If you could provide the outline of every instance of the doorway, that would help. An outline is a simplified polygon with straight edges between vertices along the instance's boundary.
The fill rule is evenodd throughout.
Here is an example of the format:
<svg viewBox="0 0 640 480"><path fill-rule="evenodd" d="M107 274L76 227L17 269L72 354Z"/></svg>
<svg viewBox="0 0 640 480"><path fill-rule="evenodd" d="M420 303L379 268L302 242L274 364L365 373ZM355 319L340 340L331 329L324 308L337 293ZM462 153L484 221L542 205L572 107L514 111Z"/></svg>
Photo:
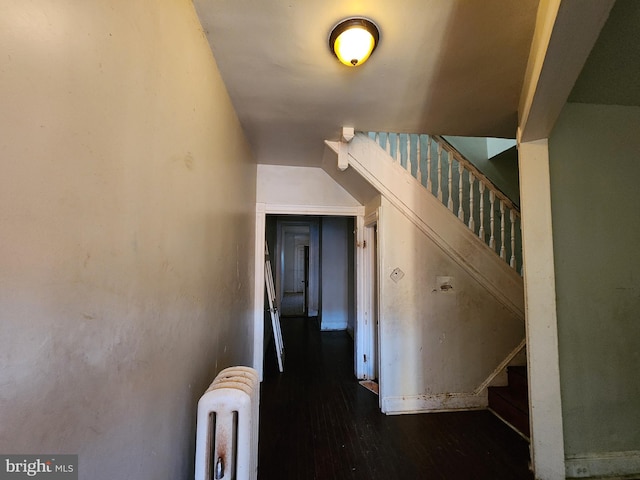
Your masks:
<svg viewBox="0 0 640 480"><path fill-rule="evenodd" d="M272 263L276 295L276 304L282 316L309 317L317 317L319 313L320 277L320 218L314 216L280 215L265 215L265 238L270 250L274 252L274 259Z"/></svg>
<svg viewBox="0 0 640 480"><path fill-rule="evenodd" d="M284 252L277 247L283 245L283 229L278 226L277 219L294 224L310 226L308 248L293 254L292 259L304 257L302 276L303 317L308 325L319 325L322 330L345 329L354 341L355 375L362 379L362 342L363 288L360 280L363 274L363 249L358 247L362 243L364 207L313 207L261 204L256 205L256 238L255 261L256 266L254 322L254 337L253 364L263 378L265 353L270 347L270 327L265 323L264 291L265 287L264 268L264 238L273 254L272 270L275 281L276 302L279 309L285 290L284 267ZM336 239L344 245L344 249L331 248ZM292 272L297 271L294 265Z"/></svg>
<svg viewBox="0 0 640 480"><path fill-rule="evenodd" d="M322 331L347 331L353 340L355 335L356 313L356 260L355 217L345 216L265 215L265 237L270 251L276 252L272 264L275 281L276 299L282 324L293 318L308 319L309 328L317 328ZM269 344L271 331L265 322L264 344Z"/></svg>
<svg viewBox="0 0 640 480"><path fill-rule="evenodd" d="M279 233L277 249L280 253L279 271L276 275L282 278L280 282L281 315L285 317L306 317L308 309L305 301L306 291L306 283L309 269L309 257L305 255L305 250L309 250L311 224L297 221L276 219L276 226Z"/></svg>

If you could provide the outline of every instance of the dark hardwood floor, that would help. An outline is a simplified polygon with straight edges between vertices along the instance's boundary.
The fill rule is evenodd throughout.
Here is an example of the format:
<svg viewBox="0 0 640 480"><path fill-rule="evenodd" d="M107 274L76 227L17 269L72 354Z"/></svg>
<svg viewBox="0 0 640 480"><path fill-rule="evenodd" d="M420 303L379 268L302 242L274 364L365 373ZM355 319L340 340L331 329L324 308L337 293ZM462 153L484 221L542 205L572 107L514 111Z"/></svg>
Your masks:
<svg viewBox="0 0 640 480"><path fill-rule="evenodd" d="M367 479L448 479L505 480L534 479L528 468L528 443L487 411L389 416L380 413L377 395L359 385L353 374L353 341L346 332L320 332L315 319L285 318L281 322L286 355L284 374L279 373L271 344L265 362L265 376L261 392L259 480L282 479Z"/></svg>

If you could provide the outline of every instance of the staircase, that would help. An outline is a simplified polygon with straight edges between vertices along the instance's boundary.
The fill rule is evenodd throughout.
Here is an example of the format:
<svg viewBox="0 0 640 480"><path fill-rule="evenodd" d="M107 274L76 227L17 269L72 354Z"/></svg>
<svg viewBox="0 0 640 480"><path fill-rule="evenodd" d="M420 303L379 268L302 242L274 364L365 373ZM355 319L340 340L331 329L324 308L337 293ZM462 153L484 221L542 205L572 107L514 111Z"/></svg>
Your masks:
<svg viewBox="0 0 640 480"><path fill-rule="evenodd" d="M386 198L457 263L465 269L507 308L524 321L524 307L521 254L520 221L518 208L465 158L442 138L437 136L399 134L351 132L347 142L324 141L338 155L338 169L344 172L353 170ZM340 184L341 179L328 169L328 173Z"/></svg>
<svg viewBox="0 0 640 480"><path fill-rule="evenodd" d="M436 356L424 365L441 365L438 369L414 369L408 388L400 382L392 382L381 402L383 413L404 413L443 411L488 408L490 386L501 380L507 367L524 348L524 289L522 271L519 210L512 202L445 140L438 136L355 132L344 128L342 141L324 141L337 156L337 166L331 154L323 162L323 170L357 199L358 193L372 187L383 200L383 218L398 219L401 214L414 225L415 230L406 230L416 241L409 246L432 248L434 261L430 265L424 256L418 257L426 271L456 272L465 280L468 290L445 297L422 280L414 290L406 286L406 279L396 287L388 284L385 292L395 301L404 302L402 295L422 290L421 298L412 300L422 305L453 309L458 312L476 302L499 315L501 325L492 323L496 317L488 317L485 311L469 312L469 316L456 317L459 326L440 322L441 316L416 314L407 325L389 313L389 318L399 326L412 328L417 335L415 348ZM528 409L526 372L520 386L525 396L513 409L525 414ZM506 414L502 418L528 433L528 419ZM385 332L391 340L404 344L403 329L389 329ZM394 258L390 252L395 243L385 242L381 257ZM463 358L454 358L456 349L474 353ZM427 354L410 352L405 356L425 359ZM404 227L405 223L386 223L383 219L382 230L390 224ZM436 345L435 335L427 335L430 330L442 335ZM374 210L376 202L365 198L361 201L364 206L370 201ZM389 272L396 265L383 263ZM505 391L512 387L503 387L490 394ZM516 375L510 369L508 376ZM475 336L468 337L471 329Z"/></svg>
<svg viewBox="0 0 640 480"><path fill-rule="evenodd" d="M519 208L467 159L441 136L368 132L366 135L384 149L397 165L404 169L443 204L454 215L470 229L474 234L513 268L517 270L517 265L521 265L520 215Z"/></svg>
<svg viewBox="0 0 640 480"><path fill-rule="evenodd" d="M507 369L508 381L508 385L504 386L488 387L488 399L489 409L506 423L527 438L530 436L527 371L525 366L509 366Z"/></svg>

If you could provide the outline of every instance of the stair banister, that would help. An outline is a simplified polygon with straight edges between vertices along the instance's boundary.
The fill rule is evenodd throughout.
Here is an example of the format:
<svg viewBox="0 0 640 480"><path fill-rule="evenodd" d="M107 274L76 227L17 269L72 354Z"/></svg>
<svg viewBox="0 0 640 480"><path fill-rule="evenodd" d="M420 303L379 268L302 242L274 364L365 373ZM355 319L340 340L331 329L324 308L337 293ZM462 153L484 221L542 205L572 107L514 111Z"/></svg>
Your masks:
<svg viewBox="0 0 640 480"><path fill-rule="evenodd" d="M411 175L443 204L449 210L510 266L515 270L517 261L516 252L519 252L520 245L516 238L516 225L520 216L519 208L486 176L440 135L413 135L417 140L412 143L412 134L369 132L368 136L386 151L392 161ZM489 196L489 238L485 238L485 193L488 189ZM421 165L421 140L427 138L426 151L426 177ZM457 195L454 196L454 173L458 174L457 183ZM437 185L433 184L432 161L437 162L434 166ZM477 203L474 190L476 180L478 184ZM500 222L500 231L496 232L496 221ZM390 145L392 135L395 139L394 148ZM498 232L500 245L496 245L496 233ZM476 232L476 215L479 219L479 227ZM468 205L463 202L468 192ZM453 170L453 161L457 161L457 168ZM433 151L432 142L436 142L437 148ZM466 208L470 217L465 220ZM506 221L510 221L510 228L506 227ZM500 217L496 219L496 207ZM458 203L456 212L454 202ZM464 174L465 169L467 173L466 181Z"/></svg>
<svg viewBox="0 0 640 480"><path fill-rule="evenodd" d="M494 191L496 196L505 203L505 208L516 211L519 216L519 207L514 204L497 186L476 167L459 152L445 139L442 136L436 135L431 137L449 154L453 156L456 160L464 164L465 169L473 173L478 180L488 186L490 190Z"/></svg>

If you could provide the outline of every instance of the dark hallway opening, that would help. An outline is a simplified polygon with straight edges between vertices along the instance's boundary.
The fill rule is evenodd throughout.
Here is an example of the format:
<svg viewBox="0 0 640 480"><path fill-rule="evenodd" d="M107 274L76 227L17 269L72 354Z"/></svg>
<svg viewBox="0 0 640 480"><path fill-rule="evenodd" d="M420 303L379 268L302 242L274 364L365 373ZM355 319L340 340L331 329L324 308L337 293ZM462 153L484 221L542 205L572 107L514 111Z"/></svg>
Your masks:
<svg viewBox="0 0 640 480"><path fill-rule="evenodd" d="M447 479L503 480L534 479L528 468L529 454L528 443L487 411L386 416L379 411L377 395L358 384L353 374L353 341L346 331L321 332L316 321L300 318L282 318L282 331L286 347L287 365L284 373L279 374L273 347L267 349L261 397L259 475L260 480L283 479Z"/></svg>

